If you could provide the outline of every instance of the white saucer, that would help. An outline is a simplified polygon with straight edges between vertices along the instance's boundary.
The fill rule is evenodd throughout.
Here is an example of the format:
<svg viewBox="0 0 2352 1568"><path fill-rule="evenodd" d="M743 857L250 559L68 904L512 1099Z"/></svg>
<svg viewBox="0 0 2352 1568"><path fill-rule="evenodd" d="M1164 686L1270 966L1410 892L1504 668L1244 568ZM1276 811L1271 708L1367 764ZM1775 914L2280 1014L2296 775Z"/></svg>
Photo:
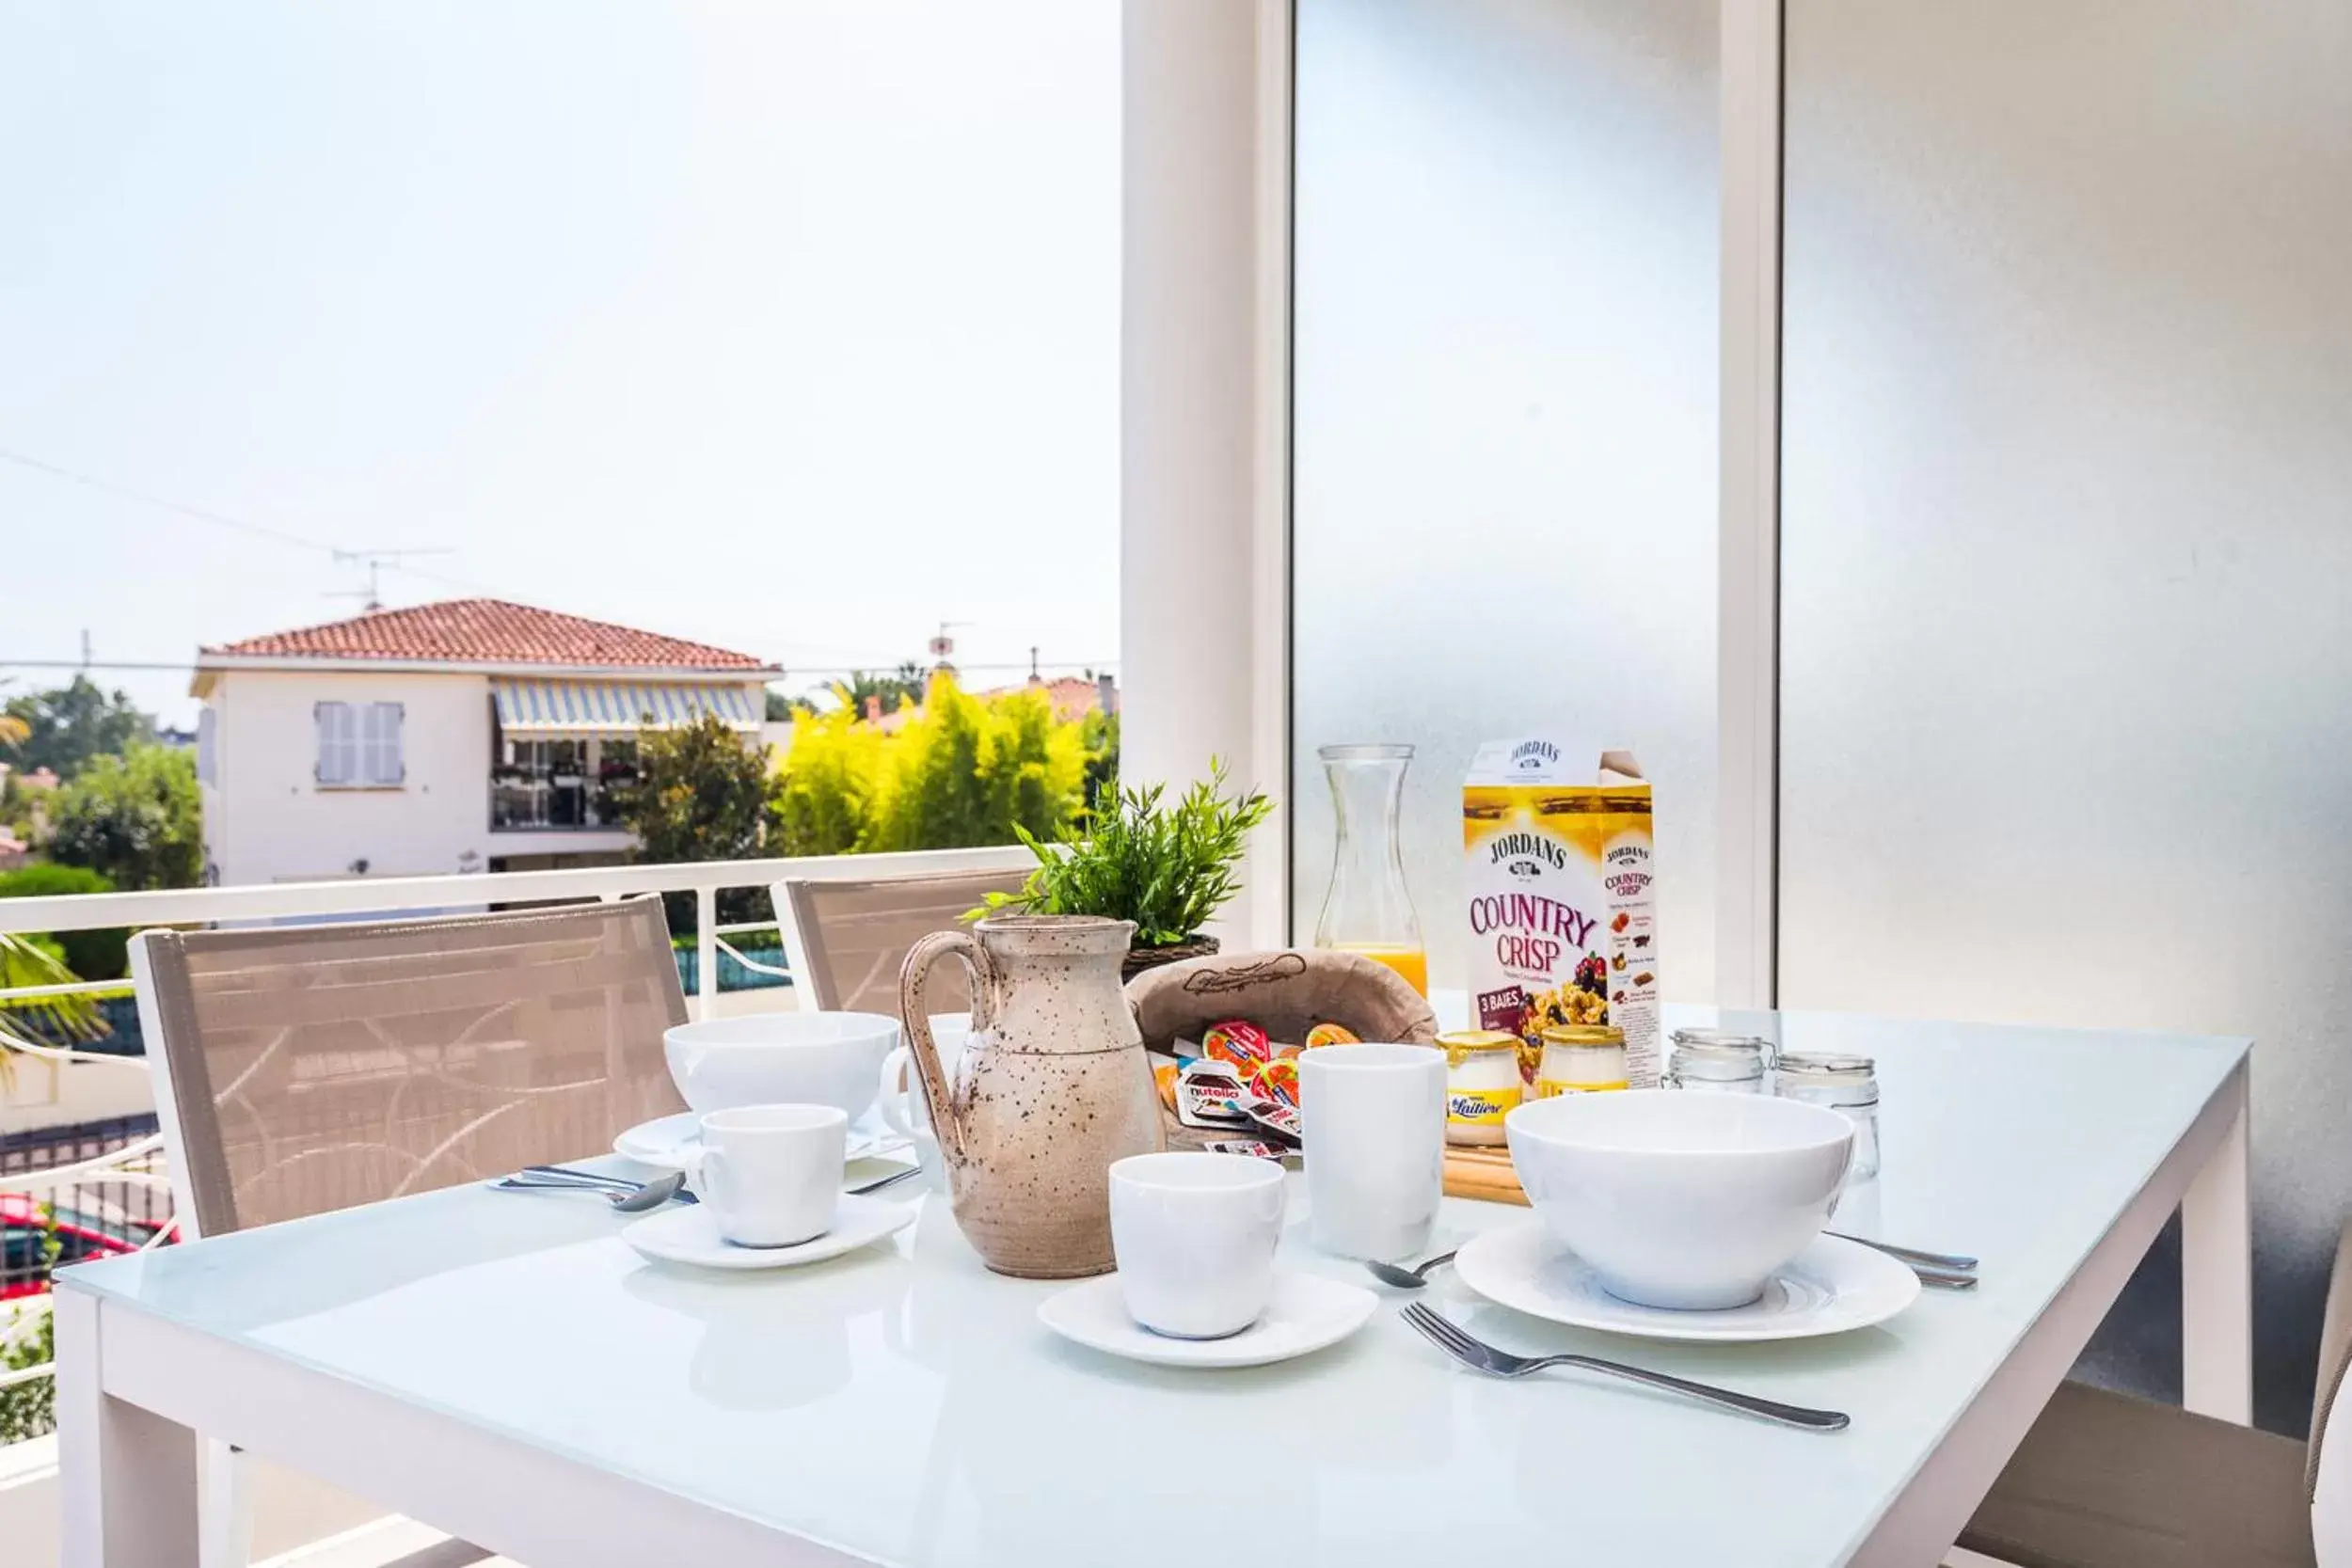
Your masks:
<svg viewBox="0 0 2352 1568"><path fill-rule="evenodd" d="M1252 1326L1219 1339L1197 1340L1163 1337L1140 1326L1127 1312L1115 1273L1058 1291L1038 1307L1039 1321L1061 1337L1108 1354L1152 1364L1198 1368L1236 1368L1262 1365L1303 1355L1341 1340L1358 1330L1378 1307L1378 1298L1369 1290L1311 1275L1277 1273L1267 1310Z"/></svg>
<svg viewBox="0 0 2352 1568"><path fill-rule="evenodd" d="M673 1170L685 1168L688 1151L700 1147L700 1115L690 1110L639 1124L620 1133L613 1142L614 1152L642 1164ZM908 1148L908 1140L888 1131L877 1118L868 1117L850 1123L845 1159L851 1161L873 1157Z"/></svg>
<svg viewBox="0 0 2352 1568"><path fill-rule="evenodd" d="M833 1228L818 1238L790 1246L769 1248L738 1246L721 1237L709 1204L672 1205L629 1224L620 1231L620 1238L643 1255L654 1259L723 1270L761 1270L789 1267L829 1259L888 1236L913 1221L915 1209L882 1198L842 1196Z"/></svg>
<svg viewBox="0 0 2352 1568"><path fill-rule="evenodd" d="M1464 1285L1494 1302L1538 1318L1572 1326L1663 1339L1745 1342L1806 1338L1843 1332L1883 1322L1908 1307L1919 1294L1920 1280L1906 1264L1872 1249L1833 1237L1820 1237L1769 1280L1759 1299L1744 1307L1720 1310L1676 1310L1637 1306L1607 1293L1587 1265L1549 1236L1539 1221L1483 1234L1461 1249L1453 1265Z"/></svg>

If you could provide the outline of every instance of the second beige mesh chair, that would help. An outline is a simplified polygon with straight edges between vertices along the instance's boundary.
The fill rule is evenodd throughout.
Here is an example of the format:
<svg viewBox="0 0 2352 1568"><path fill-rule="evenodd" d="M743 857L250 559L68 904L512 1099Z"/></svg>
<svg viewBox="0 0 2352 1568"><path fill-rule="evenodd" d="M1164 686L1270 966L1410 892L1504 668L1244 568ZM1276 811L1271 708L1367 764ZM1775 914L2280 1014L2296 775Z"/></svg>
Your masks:
<svg viewBox="0 0 2352 1568"><path fill-rule="evenodd" d="M149 931L132 941L132 961L180 1223L189 1240L501 1175L530 1164L603 1153L629 1125L684 1109L665 1069L662 1032L688 1016L659 898L614 904L435 919L199 932ZM201 1559L207 1568L242 1563L248 1554L253 1488L242 1455L208 1443ZM463 1560L454 1542L433 1560Z"/></svg>
<svg viewBox="0 0 2352 1568"><path fill-rule="evenodd" d="M989 892L1017 892L1026 878L1025 869L933 874L863 880L780 880L771 889L796 983L815 1008L898 1014L898 978L906 953L924 934L961 927L965 912L981 905ZM961 966L943 965L933 974L930 1005L936 1013L968 1008Z"/></svg>

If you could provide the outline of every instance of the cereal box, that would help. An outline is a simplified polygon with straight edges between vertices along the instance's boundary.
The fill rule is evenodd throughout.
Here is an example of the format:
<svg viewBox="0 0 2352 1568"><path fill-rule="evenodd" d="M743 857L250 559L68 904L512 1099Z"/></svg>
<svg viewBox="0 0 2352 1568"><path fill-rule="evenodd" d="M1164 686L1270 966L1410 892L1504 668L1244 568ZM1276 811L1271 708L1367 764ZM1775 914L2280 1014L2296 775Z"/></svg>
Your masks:
<svg viewBox="0 0 2352 1568"><path fill-rule="evenodd" d="M1630 754L1539 737L1488 742L1476 752L1463 794L1469 980L1476 1026L1518 1033L1527 1043L1522 1070L1533 1076L1544 1026L1571 1023L1614 1023L1625 1035L1629 1086L1655 1087L1659 1080L1658 990L1661 959L1655 921L1651 788Z"/></svg>

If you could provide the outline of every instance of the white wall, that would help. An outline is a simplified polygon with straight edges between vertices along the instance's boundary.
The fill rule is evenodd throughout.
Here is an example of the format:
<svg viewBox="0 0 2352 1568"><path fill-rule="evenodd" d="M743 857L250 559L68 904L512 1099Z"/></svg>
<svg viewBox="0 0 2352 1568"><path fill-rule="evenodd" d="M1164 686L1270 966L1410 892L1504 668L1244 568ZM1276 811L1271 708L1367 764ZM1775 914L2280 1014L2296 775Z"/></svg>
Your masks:
<svg viewBox="0 0 2352 1568"><path fill-rule="evenodd" d="M491 855L606 852L629 848L632 836L620 831L490 832L489 816L492 728L489 680L481 674L243 671L219 673L210 702L217 715L216 783L204 795L207 850L224 884L342 878L356 860L366 859L369 876L446 874L486 865ZM316 745L312 705L323 702L402 702L405 783L398 787L325 788L315 782Z"/></svg>
<svg viewBox="0 0 2352 1568"><path fill-rule="evenodd" d="M1122 777L1133 782L1167 781L1180 788L1223 760L1236 786L1282 793L1280 513L1280 167L1263 155L1280 133L1279 98L1267 88L1284 67L1280 0L1127 0L1123 8L1120 689ZM1259 831L1241 877L1242 892L1208 928L1231 946L1283 941L1283 831L1276 822Z"/></svg>
<svg viewBox="0 0 2352 1568"><path fill-rule="evenodd" d="M2352 763L2352 14L2337 0L2116 0L2049 7L2037 0L1792 0L1788 15L1784 388L1781 995L1787 1006L2251 1035L2252 1065L2257 1418L2272 1430L2302 1433L2332 1246L2352 1201L2352 1063L2344 1024L2352 1001L2352 855L2344 779ZM2088 1370L2103 1381L2169 1397L2179 1378L2177 1260L2162 1246L2092 1346Z"/></svg>

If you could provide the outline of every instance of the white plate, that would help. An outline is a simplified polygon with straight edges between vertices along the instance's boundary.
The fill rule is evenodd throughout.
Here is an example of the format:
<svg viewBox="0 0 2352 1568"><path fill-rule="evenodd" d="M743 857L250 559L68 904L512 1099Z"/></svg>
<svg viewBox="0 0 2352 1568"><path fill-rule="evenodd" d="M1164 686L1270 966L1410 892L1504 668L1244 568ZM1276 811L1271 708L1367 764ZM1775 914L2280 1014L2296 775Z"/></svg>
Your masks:
<svg viewBox="0 0 2352 1568"><path fill-rule="evenodd" d="M1843 1332L1880 1323L1907 1307L1919 1294L1920 1281L1908 1265L1872 1249L1833 1237L1821 1236L1772 1276L1758 1300L1739 1308L1688 1311L1641 1307L1606 1293L1588 1266L1548 1235L1538 1221L1484 1234L1462 1248L1453 1265L1464 1284L1492 1301L1527 1314L1571 1326L1664 1339L1744 1342L1806 1338Z"/></svg>
<svg viewBox="0 0 2352 1568"><path fill-rule="evenodd" d="M685 1168L688 1151L700 1147L700 1116L690 1110L640 1124L622 1132L613 1142L614 1152L642 1164L673 1170ZM852 1161L879 1156L907 1148L909 1141L880 1124L878 1118L861 1118L850 1125L846 1159Z"/></svg>
<svg viewBox="0 0 2352 1568"><path fill-rule="evenodd" d="M833 1228L818 1238L787 1247L740 1247L723 1240L708 1204L673 1205L632 1222L620 1231L621 1239L648 1259L723 1270L760 1270L788 1267L826 1260L884 1238L914 1220L914 1208L880 1198L842 1196Z"/></svg>
<svg viewBox="0 0 2352 1568"><path fill-rule="evenodd" d="M1061 1291L1040 1305L1037 1316L1045 1326L1068 1339L1111 1354L1159 1365L1200 1368L1236 1368L1262 1365L1303 1355L1341 1340L1359 1329L1377 1308L1378 1298L1369 1290L1315 1275L1278 1272L1266 1312L1248 1329L1219 1339L1193 1340L1163 1337L1140 1326L1127 1312L1115 1273Z"/></svg>

